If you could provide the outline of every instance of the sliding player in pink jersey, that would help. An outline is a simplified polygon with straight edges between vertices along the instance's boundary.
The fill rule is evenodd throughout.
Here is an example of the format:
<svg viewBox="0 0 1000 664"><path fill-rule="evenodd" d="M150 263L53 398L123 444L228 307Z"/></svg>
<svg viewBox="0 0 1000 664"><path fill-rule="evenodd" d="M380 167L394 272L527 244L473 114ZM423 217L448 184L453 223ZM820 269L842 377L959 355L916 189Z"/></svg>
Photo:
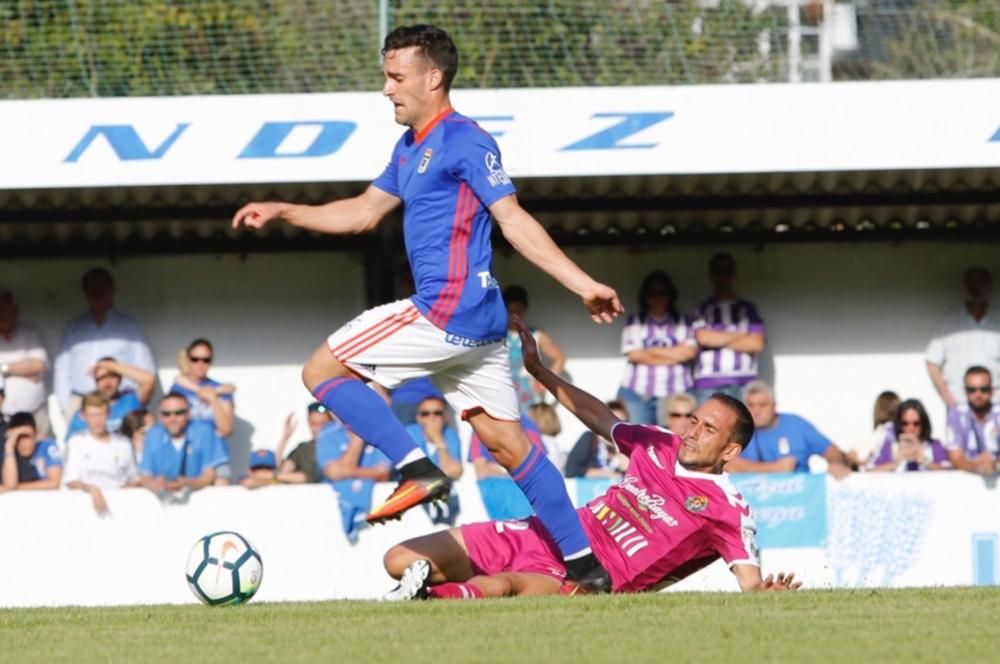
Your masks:
<svg viewBox="0 0 1000 664"><path fill-rule="evenodd" d="M518 320L526 369L558 398L560 402L594 432L614 442L631 460L624 478L578 511L594 553L611 576L613 592L638 592L656 589L685 577L721 557L730 566L742 590L795 590L801 585L792 574L762 577L754 541L755 527L750 508L722 470L727 461L739 455L755 430L751 416L742 403L724 394L713 395L692 414L687 430L679 434L653 426L635 425L621 421L599 400L568 383L543 366L529 330ZM388 573L401 582L385 599L492 597L576 592L577 584L565 581L565 571L551 538L536 518L526 520L474 524L410 540L391 548L384 559Z"/></svg>

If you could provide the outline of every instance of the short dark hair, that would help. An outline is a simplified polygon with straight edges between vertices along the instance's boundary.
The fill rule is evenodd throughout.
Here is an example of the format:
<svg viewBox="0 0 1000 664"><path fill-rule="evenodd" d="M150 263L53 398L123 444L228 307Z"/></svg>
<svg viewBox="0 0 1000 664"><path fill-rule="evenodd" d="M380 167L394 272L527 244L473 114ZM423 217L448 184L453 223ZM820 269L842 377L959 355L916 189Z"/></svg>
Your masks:
<svg viewBox="0 0 1000 664"><path fill-rule="evenodd" d="M23 426L29 426L33 429L37 429L35 419L32 413L23 411L12 414L7 425L9 429Z"/></svg>
<svg viewBox="0 0 1000 664"><path fill-rule="evenodd" d="M737 421L733 428L731 439L744 449L752 438L755 432L755 427L752 416L743 402L726 394L720 392L712 393L710 398L719 401L729 408L736 416Z"/></svg>
<svg viewBox="0 0 1000 664"><path fill-rule="evenodd" d="M389 51L412 47L417 47L420 54L425 58L430 61L433 66L442 72L445 91L450 90L458 68L459 57L457 48L449 34L444 30L432 25L424 24L416 24L408 26L400 26L391 31L386 37L381 52L383 56Z"/></svg>
<svg viewBox="0 0 1000 664"><path fill-rule="evenodd" d="M214 354L214 348L212 344L208 339L202 338L195 338L187 347L186 351L189 355L192 350L198 346L206 346L210 352Z"/></svg>
<svg viewBox="0 0 1000 664"><path fill-rule="evenodd" d="M95 267L84 273L81 279L81 286L84 291L88 290L92 287L103 285L113 287L114 282L111 274L105 268Z"/></svg>
<svg viewBox="0 0 1000 664"><path fill-rule="evenodd" d="M735 272L736 268L736 264L735 260L731 254L724 252L720 252L713 255L709 261L709 270L711 274L717 271L721 268L725 268L728 271Z"/></svg>
<svg viewBox="0 0 1000 664"><path fill-rule="evenodd" d="M525 288L517 285L512 285L505 288L502 293L502 297L505 304L508 305L514 302L520 303L526 308L528 308L529 304L528 294Z"/></svg>
<svg viewBox="0 0 1000 664"><path fill-rule="evenodd" d="M640 319L645 320L648 314L648 299L655 290L662 290L666 295L669 301L668 307L668 314L674 318L679 318L677 303L679 295L678 289L669 275L661 270L655 270L646 275L640 286L639 293L639 305Z"/></svg>
<svg viewBox="0 0 1000 664"><path fill-rule="evenodd" d="M991 371L987 368L981 365L973 365L966 370L964 374L963 379L967 378L971 375L975 375L978 374L987 376L990 380L992 385L992 376Z"/></svg>
<svg viewBox="0 0 1000 664"><path fill-rule="evenodd" d="M144 408L140 408L129 412L122 420L119 431L123 436L130 438L145 425L145 417L148 411Z"/></svg>
<svg viewBox="0 0 1000 664"><path fill-rule="evenodd" d="M166 400L176 398L181 399L190 406L190 401L186 395L178 391L174 391L167 392L161 399L161 403Z"/></svg>

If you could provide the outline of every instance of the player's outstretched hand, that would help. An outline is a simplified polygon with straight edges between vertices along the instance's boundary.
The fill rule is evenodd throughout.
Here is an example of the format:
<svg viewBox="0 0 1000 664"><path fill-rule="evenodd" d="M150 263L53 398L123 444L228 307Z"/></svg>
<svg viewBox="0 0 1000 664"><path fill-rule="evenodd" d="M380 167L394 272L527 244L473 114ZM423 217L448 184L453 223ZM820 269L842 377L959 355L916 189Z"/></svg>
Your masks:
<svg viewBox="0 0 1000 664"><path fill-rule="evenodd" d="M762 590L767 591L794 591L799 589L802 585L801 581L794 581L794 573L778 573L776 577L770 574L762 581Z"/></svg>
<svg viewBox="0 0 1000 664"><path fill-rule="evenodd" d="M232 220L232 228L237 229L242 225L255 229L259 229L269 222L280 217L283 209L283 204L275 202L251 202L240 208L235 214Z"/></svg>
<svg viewBox="0 0 1000 664"><path fill-rule="evenodd" d="M510 319L518 331L521 340L522 350L522 360L525 368L532 376L536 375L536 371L543 366L536 342L534 337L527 325L517 316L515 315Z"/></svg>
<svg viewBox="0 0 1000 664"><path fill-rule="evenodd" d="M584 292L581 297L585 306L590 314L593 321L599 324L612 322L614 318L621 314L624 310L615 290L603 284L596 283L589 291Z"/></svg>

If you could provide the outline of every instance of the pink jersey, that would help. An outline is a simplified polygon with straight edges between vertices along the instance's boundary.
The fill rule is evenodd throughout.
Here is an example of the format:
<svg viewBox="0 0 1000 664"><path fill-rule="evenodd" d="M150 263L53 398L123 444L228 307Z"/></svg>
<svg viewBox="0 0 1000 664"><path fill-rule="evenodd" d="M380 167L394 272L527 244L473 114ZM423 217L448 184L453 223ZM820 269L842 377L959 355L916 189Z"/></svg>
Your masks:
<svg viewBox="0 0 1000 664"><path fill-rule="evenodd" d="M759 565L755 544L755 525L749 506L726 476L686 470L676 459L682 440L678 435L657 427L620 422L612 428L612 439L621 451L631 458L625 478L580 510L582 522L595 554L610 574L615 592L637 592L649 589L662 581L683 578L721 557L731 566L735 564Z"/></svg>

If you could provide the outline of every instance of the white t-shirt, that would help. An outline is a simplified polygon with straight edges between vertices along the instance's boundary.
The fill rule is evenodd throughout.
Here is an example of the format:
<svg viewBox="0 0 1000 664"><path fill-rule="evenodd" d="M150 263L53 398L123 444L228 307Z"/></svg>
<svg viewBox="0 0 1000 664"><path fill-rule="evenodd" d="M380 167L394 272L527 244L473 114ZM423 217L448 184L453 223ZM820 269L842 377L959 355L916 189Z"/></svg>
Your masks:
<svg viewBox="0 0 1000 664"><path fill-rule="evenodd" d="M964 375L967 368L973 365L982 365L991 371L994 385L1000 384L1000 315L991 308L981 321L976 321L964 306L941 323L936 334L927 347L926 360L941 367L951 393L960 403L964 401ZM995 393L994 402L999 397Z"/></svg>
<svg viewBox="0 0 1000 664"><path fill-rule="evenodd" d="M103 488L119 488L138 478L137 469L130 440L112 433L103 441L97 440L88 432L81 432L71 437L67 443L67 459L63 475L63 485L75 480Z"/></svg>
<svg viewBox="0 0 1000 664"><path fill-rule="evenodd" d="M1 412L8 415L21 411L34 412L42 406L46 397L46 386L44 380L35 380L29 377L11 375L6 377L5 386L5 397ZM11 364L27 359L37 359L48 364L48 356L40 335L36 329L26 324L17 324L11 338L7 339L0 334L0 364Z"/></svg>

